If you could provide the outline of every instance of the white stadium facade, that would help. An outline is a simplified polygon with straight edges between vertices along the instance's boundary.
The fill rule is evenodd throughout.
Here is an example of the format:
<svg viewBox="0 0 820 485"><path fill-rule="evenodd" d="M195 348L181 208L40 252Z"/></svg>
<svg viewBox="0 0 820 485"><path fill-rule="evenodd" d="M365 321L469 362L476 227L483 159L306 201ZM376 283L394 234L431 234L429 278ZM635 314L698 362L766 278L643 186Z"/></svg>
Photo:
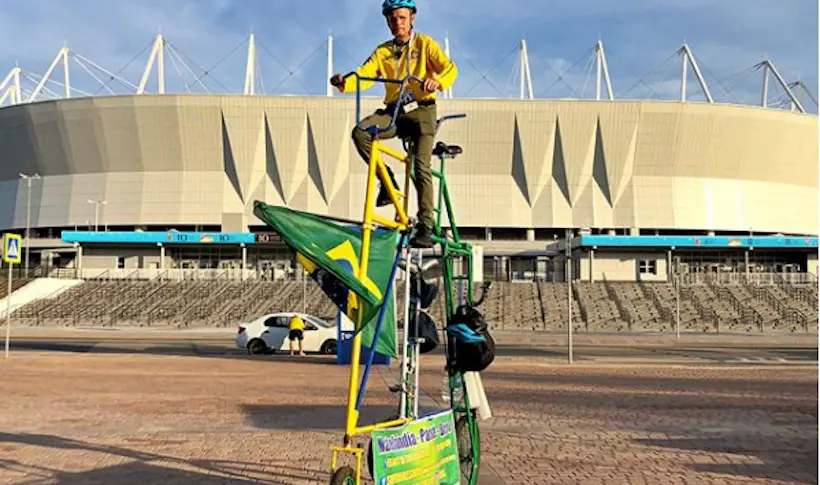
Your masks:
<svg viewBox="0 0 820 485"><path fill-rule="evenodd" d="M763 106L730 105L714 101L688 47L681 49L684 70L691 65L707 100L613 100L601 43L594 53L598 62L598 99L527 99L522 81L522 99L466 99L444 96L438 100L438 115L465 113L467 117L442 124L438 139L461 146L465 152L448 165L448 181L462 235L484 247L484 272L494 278L557 281L564 279L564 236L571 229L575 279L668 280L673 261L689 273L787 273L814 280L817 270L818 200L818 117L807 112L771 62L764 62L765 83L778 83L789 96L790 110ZM148 68L136 94L39 99L43 88L24 98L15 67L0 85L0 230L30 235L30 265L42 272L72 270L83 274L235 269L246 275L279 277L293 270L295 264L276 236L252 214L255 200L348 219L361 219L366 169L350 141L355 120L355 100L350 97L243 94L144 94ZM380 106L380 98L364 98L363 114ZM49 76L68 53L62 51L43 80Z"/></svg>

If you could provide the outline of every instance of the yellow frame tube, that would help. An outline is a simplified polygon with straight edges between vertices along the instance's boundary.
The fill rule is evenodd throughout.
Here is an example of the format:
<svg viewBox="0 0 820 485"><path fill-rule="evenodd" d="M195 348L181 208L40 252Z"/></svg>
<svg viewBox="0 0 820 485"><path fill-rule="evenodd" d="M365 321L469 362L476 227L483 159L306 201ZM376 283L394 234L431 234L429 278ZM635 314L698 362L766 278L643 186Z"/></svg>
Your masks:
<svg viewBox="0 0 820 485"><path fill-rule="evenodd" d="M356 435L368 433L372 431L377 430L403 425L410 422L413 419L409 418L400 418L393 420L389 421L366 426L360 427L355 430Z"/></svg>
<svg viewBox="0 0 820 485"><path fill-rule="evenodd" d="M382 143L377 140L372 146L378 150L373 150L387 155L397 160L402 162L406 161L407 156L401 153Z"/></svg>
<svg viewBox="0 0 820 485"><path fill-rule="evenodd" d="M362 244L359 257L359 266L356 276L360 281L367 273L369 258L372 224L376 169L379 161L376 149L371 151L368 166L368 174L362 232ZM361 328L363 313L359 312L355 326L356 333L352 343L350 380L349 381L347 415L345 430L345 445L349 444L355 434L358 421L358 413L355 407L355 403L359 388L358 381L361 350L361 333L357 331Z"/></svg>
<svg viewBox="0 0 820 485"><path fill-rule="evenodd" d="M335 472L337 463L338 455L339 452L349 452L355 454L356 460L356 484L359 484L361 480L361 465L362 455L365 451L365 448L345 447L331 446L332 451L330 471L331 475Z"/></svg>
<svg viewBox="0 0 820 485"><path fill-rule="evenodd" d="M371 234L375 223L390 228L406 229L409 222L408 214L409 202L408 194L410 186L409 166L407 156L373 139L371 143L371 151L368 163L368 173L362 229L362 243L356 277L360 279L367 274L370 250ZM353 446L352 441L355 436L378 430L405 424L413 420L407 417L362 427L358 427L359 412L354 408L359 388L359 370L361 355L361 333L356 333L352 341L351 364L344 443L343 447L332 446L331 473L335 472L338 452L353 452L356 456L356 484L360 483L362 455L365 449ZM377 176L387 189L395 210L397 220L391 221L374 213L376 180ZM384 162L381 156L382 153L406 164L404 194L392 185ZM356 321L356 331L363 325L361 312Z"/></svg>
<svg viewBox="0 0 820 485"><path fill-rule="evenodd" d="M398 229L402 230L406 229L406 225L392 220L387 219L378 215L374 214L373 217L373 221L386 227L390 229L394 229L398 228Z"/></svg>
<svg viewBox="0 0 820 485"><path fill-rule="evenodd" d="M407 211L409 188L406 169L405 189L404 192L399 191L398 187L394 187L389 178L386 166L380 154L385 154L393 158L406 164L408 159L400 153L386 145L376 141L372 146L371 159L376 152L376 157L378 174L384 186L388 188L388 193L396 211L396 218L399 223L406 227L409 222ZM399 201L403 198L403 202Z"/></svg>

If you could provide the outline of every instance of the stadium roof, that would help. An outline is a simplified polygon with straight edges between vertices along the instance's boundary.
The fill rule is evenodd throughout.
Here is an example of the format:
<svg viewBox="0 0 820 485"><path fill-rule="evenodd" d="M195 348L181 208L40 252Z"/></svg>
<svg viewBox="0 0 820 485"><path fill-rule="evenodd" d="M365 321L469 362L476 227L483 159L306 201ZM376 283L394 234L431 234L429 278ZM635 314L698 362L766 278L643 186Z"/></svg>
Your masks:
<svg viewBox="0 0 820 485"><path fill-rule="evenodd" d="M64 45L43 74L18 66L12 67L0 81L0 106L72 97L124 94L207 93L258 95L266 94L335 95L326 80L307 82L299 78L299 69L325 51L327 72L334 72L334 62L340 51L348 58L344 65L352 65L352 56L330 36L296 67L285 66L253 33L206 69L159 33L148 46L126 65L111 70ZM532 78L531 61L536 58L528 49L526 40L520 40L504 60L514 55L515 61L506 85L488 77L499 65L485 71L453 51L453 57L463 70L472 68L480 74L481 81L490 85L500 98L538 99L538 98L632 100L671 99L682 102L696 101L709 103L756 104L768 108L817 113L817 98L800 79L788 80L783 77L771 59L765 58L732 75L719 79L697 58L690 44L683 44L659 66L648 73L629 80L630 87L623 89L627 81L611 79L607 54L603 41L597 42L569 67L560 71L548 65L555 80ZM220 73L220 77L230 76L235 82L244 81L242 90L232 90L215 76L222 64L243 48L245 52L244 72L237 72L236 68ZM263 56L271 57L284 71L282 78L266 89L262 66ZM470 97L476 86L465 86L446 92L443 97ZM759 96L755 101L747 98L750 82L756 83ZM679 63L677 78L664 77L674 68L677 56ZM737 87L745 82L744 93L739 100ZM672 98L669 84L680 87ZM651 79L656 71L665 71L660 79ZM137 60L149 50L143 65ZM449 52L449 38L442 43ZM288 84L290 91L279 89Z"/></svg>

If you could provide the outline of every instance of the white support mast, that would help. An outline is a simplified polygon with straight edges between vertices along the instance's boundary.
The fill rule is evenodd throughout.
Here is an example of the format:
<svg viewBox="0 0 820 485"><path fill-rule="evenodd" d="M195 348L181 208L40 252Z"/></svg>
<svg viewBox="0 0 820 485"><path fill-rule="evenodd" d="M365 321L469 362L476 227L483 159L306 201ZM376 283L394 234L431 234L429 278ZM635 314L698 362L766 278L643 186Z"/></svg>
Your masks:
<svg viewBox="0 0 820 485"><path fill-rule="evenodd" d="M22 102L20 79L21 68L17 66L11 69L7 75L0 84L0 106L5 102L6 98L10 98L10 104L18 104Z"/></svg>
<svg viewBox="0 0 820 485"><path fill-rule="evenodd" d="M41 79L34 90L28 98L27 102L34 102L44 88L46 83L49 79L59 62L63 59L63 63L65 72L65 92L67 97L69 96L70 90L68 68L68 60L69 48L64 46L60 50L47 71Z"/></svg>
<svg viewBox="0 0 820 485"><path fill-rule="evenodd" d="M794 110L794 108L801 113L805 113L806 112L802 104L797 98L790 86L786 83L773 63L769 59L765 59L755 66L757 68L764 67L764 80L762 98L762 106L767 106L768 88L768 73L769 71L774 75L776 80L784 90L790 99Z"/></svg>
<svg viewBox="0 0 820 485"><path fill-rule="evenodd" d="M157 71L158 93L163 95L165 92L164 62L164 40L162 34L157 34L155 41L140 82L137 92L137 94L144 94L146 85L155 60L157 61Z"/></svg>
<svg viewBox="0 0 820 485"><path fill-rule="evenodd" d="M519 60L520 68L520 99L534 99L530 69L528 58L526 40L522 39L520 43L520 56ZM525 97L525 92L528 95Z"/></svg>
<svg viewBox="0 0 820 485"><path fill-rule="evenodd" d="M18 104L23 102L22 91L20 80L21 67L20 69L19 66L15 66L14 71L13 77L14 81L13 88L14 88L13 95L13 103Z"/></svg>
<svg viewBox="0 0 820 485"><path fill-rule="evenodd" d="M681 75L681 80L680 99L681 103L686 101L687 82L688 72L688 56L681 48L678 52L680 55L682 52L681 59L682 68Z"/></svg>
<svg viewBox="0 0 820 485"><path fill-rule="evenodd" d="M766 108L768 104L768 97L769 75L769 70L768 65L764 62L760 64L763 68L763 80L761 102L761 106Z"/></svg>
<svg viewBox="0 0 820 485"><path fill-rule="evenodd" d="M158 44L157 53L157 68L158 86L158 90L159 94L164 94L165 92L164 58L164 47L165 45L163 37L158 33L157 46Z"/></svg>
<svg viewBox="0 0 820 485"><path fill-rule="evenodd" d="M818 103L817 99L810 91L802 80L798 78L798 80L789 84L790 90L791 88L797 97L797 91L798 87L817 107ZM791 110L796 111L797 109L795 104L791 101Z"/></svg>
<svg viewBox="0 0 820 485"><path fill-rule="evenodd" d="M688 72L688 63L691 63L694 72L704 95L708 103L715 103L712 97L707 84L701 72L694 55L687 43L683 45L677 53L681 55L682 59L681 96L681 102L686 102L686 91Z"/></svg>
<svg viewBox="0 0 820 485"><path fill-rule="evenodd" d="M445 33L444 46L445 54L448 59L452 59L451 56L449 39L449 35ZM449 99L453 99L453 90L452 86L446 90L445 90L444 94L444 98Z"/></svg>
<svg viewBox="0 0 820 485"><path fill-rule="evenodd" d="M70 78L69 57L69 51L67 47L64 47L65 50L63 54L64 81L64 94L66 99L71 98Z"/></svg>
<svg viewBox="0 0 820 485"><path fill-rule="evenodd" d="M327 41L327 79L329 80L334 74L334 66L333 59L334 61L333 38L332 33L329 33ZM334 87L327 81L326 90L326 97L333 97Z"/></svg>
<svg viewBox="0 0 820 485"><path fill-rule="evenodd" d="M251 95L255 94L255 68L256 64L255 43L255 37L252 32L249 36L245 79L244 90L244 95Z"/></svg>
<svg viewBox="0 0 820 485"><path fill-rule="evenodd" d="M602 79L604 79L608 98L610 101L614 100L614 97L605 54L603 43L599 40L596 45L595 49L596 53L597 81L596 90L596 100L601 100L601 95Z"/></svg>

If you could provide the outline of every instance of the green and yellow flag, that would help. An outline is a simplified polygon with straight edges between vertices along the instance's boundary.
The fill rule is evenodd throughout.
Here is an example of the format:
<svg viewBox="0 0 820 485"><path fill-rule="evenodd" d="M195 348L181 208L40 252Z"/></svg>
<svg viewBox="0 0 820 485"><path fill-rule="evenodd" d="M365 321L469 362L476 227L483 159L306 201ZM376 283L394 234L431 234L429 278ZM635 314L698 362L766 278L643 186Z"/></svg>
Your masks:
<svg viewBox="0 0 820 485"><path fill-rule="evenodd" d="M354 323L358 322L359 311L363 314L361 330L363 345L372 348L379 312L383 304L387 305L385 317L376 342L375 351L393 358L397 357L396 341L395 298L385 299L393 266L395 261L399 235L398 230L376 230L371 233L370 251L367 273L363 278L356 278L362 242L361 225L343 224L319 215L266 204L255 200L254 214L278 233L289 247L295 251L297 259L342 312L346 313Z"/></svg>

